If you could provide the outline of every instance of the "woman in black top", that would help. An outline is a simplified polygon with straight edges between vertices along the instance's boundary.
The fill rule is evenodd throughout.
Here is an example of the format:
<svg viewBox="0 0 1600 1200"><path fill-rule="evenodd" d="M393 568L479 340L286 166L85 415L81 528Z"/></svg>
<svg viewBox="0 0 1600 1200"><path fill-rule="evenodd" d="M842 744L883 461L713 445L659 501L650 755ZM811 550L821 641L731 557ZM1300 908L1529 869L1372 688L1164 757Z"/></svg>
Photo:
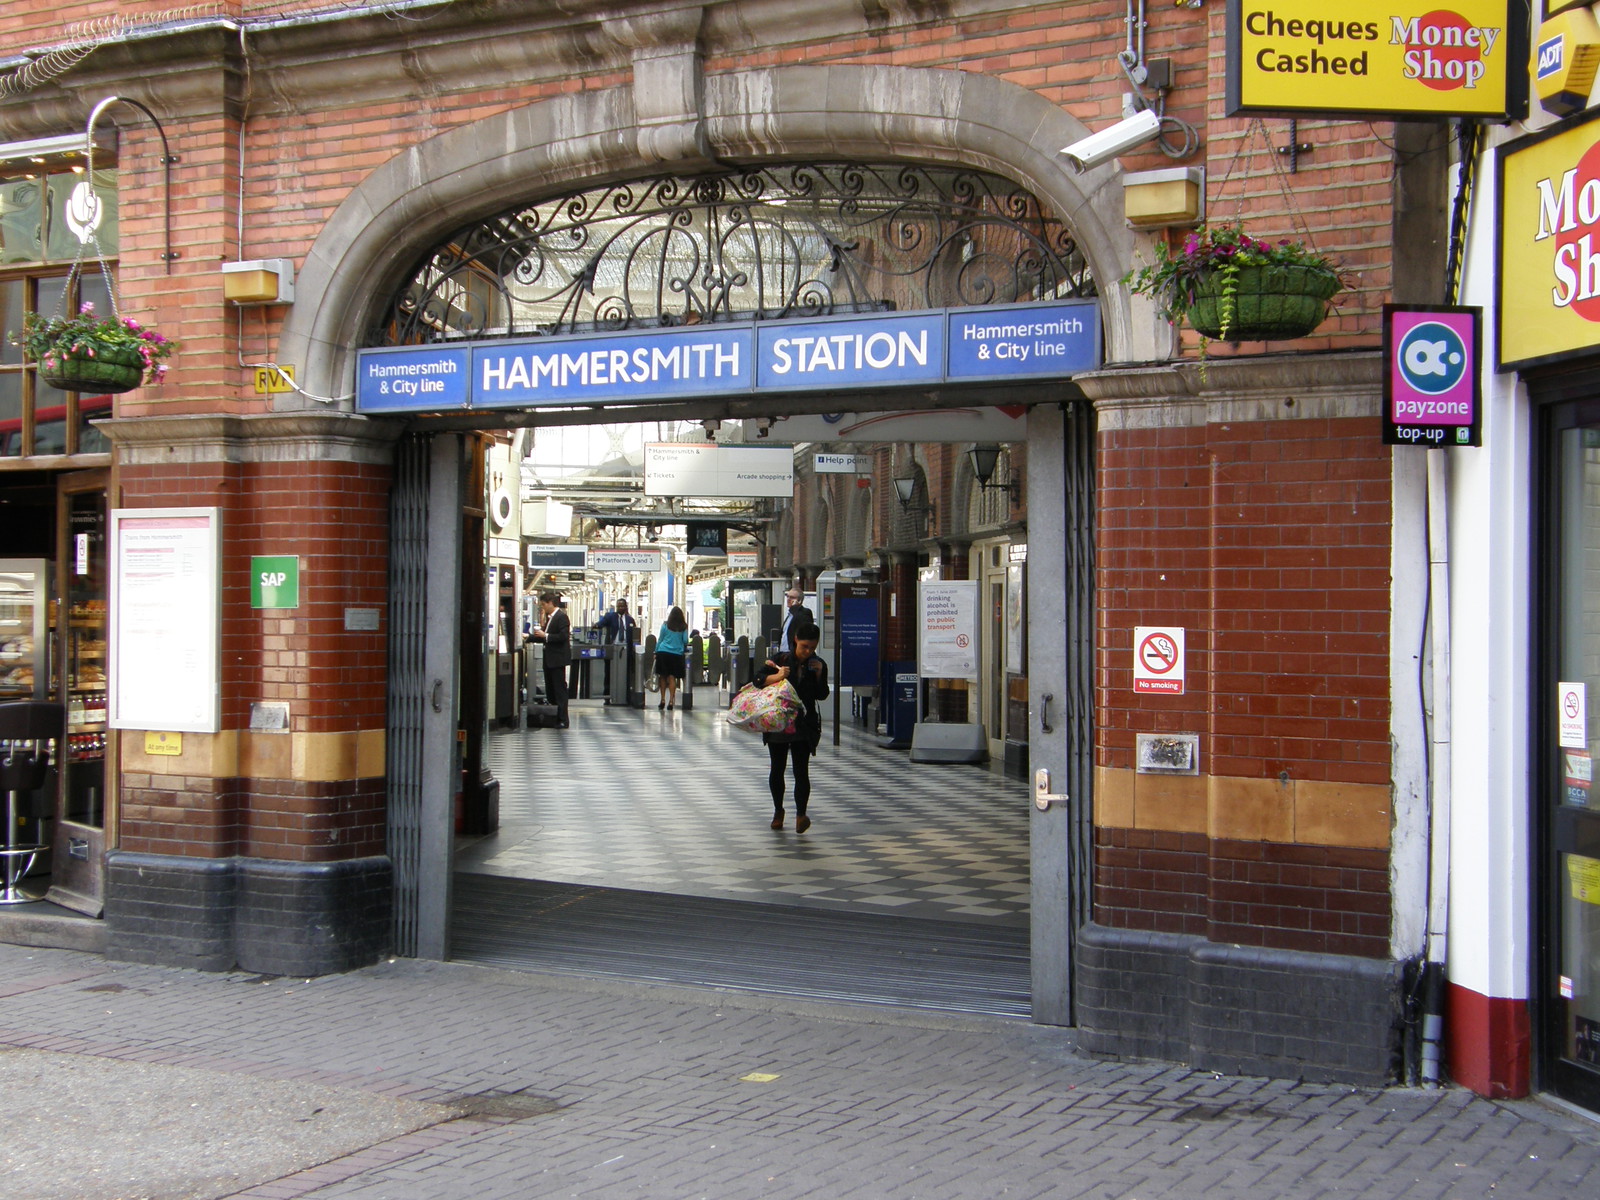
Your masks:
<svg viewBox="0 0 1600 1200"><path fill-rule="evenodd" d="M754 682L759 687L784 679L792 684L805 706L802 714L795 720L793 732L770 732L762 734L771 758L769 781L775 812L770 826L774 829L782 829L785 817L784 802L786 760L792 758L795 782L796 832L803 833L811 826L807 808L810 793L809 762L820 739L820 715L816 704L830 695L826 663L815 654L821 632L813 622L793 629L794 651L779 651L755 672Z"/></svg>

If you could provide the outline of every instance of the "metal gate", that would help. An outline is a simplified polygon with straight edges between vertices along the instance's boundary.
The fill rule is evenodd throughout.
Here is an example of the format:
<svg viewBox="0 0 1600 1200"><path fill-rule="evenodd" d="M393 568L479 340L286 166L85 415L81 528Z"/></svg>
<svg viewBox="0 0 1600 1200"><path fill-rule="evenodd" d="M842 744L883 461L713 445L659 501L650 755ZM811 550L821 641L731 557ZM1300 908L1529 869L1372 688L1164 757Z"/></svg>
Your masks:
<svg viewBox="0 0 1600 1200"><path fill-rule="evenodd" d="M391 501L387 755L388 844L394 877L393 947L400 956L447 958L453 804L458 770L455 759L457 620L459 601L460 526L463 442L459 435L407 436L397 446Z"/></svg>
<svg viewBox="0 0 1600 1200"><path fill-rule="evenodd" d="M1068 901L1072 971L1075 978L1077 932L1092 918L1094 721L1094 672L1096 605L1095 582L1095 414L1090 402L1067 404L1062 431L1065 495L1063 539L1065 555L1062 601L1066 658L1066 691L1064 709L1067 791L1078 799L1068 807L1067 858Z"/></svg>

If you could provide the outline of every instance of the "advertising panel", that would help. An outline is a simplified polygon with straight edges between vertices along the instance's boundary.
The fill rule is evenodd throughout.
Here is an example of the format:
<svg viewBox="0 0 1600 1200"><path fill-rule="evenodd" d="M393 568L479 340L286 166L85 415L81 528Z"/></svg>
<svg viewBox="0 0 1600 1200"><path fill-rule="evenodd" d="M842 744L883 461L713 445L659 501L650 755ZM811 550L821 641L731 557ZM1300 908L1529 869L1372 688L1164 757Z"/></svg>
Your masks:
<svg viewBox="0 0 1600 1200"><path fill-rule="evenodd" d="M1464 116L1500 120L1525 116L1527 88L1527 14L1522 5L1501 0L1347 0L1334 7L1320 0L1229 0L1227 11L1227 114L1255 113L1369 116L1398 115Z"/></svg>
<svg viewBox="0 0 1600 1200"><path fill-rule="evenodd" d="M1505 146L1499 156L1501 215L1499 226L1496 355L1500 369L1532 365L1591 350L1600 342L1600 124L1592 116L1552 133L1540 134Z"/></svg>

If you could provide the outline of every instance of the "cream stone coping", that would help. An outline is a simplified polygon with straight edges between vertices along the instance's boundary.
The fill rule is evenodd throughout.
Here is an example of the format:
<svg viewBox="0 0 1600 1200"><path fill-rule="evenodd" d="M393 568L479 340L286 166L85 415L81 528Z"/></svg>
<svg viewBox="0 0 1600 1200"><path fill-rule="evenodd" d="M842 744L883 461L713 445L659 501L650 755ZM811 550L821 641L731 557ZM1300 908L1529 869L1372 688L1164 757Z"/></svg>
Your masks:
<svg viewBox="0 0 1600 1200"><path fill-rule="evenodd" d="M1204 834L1214 839L1319 845L1388 850L1390 843L1392 797L1388 786L1219 776L1173 776L1138 773L1129 769L1096 768L1094 818L1098 827Z"/></svg>
<svg viewBox="0 0 1600 1200"><path fill-rule="evenodd" d="M326 733L270 733L230 730L215 734L183 733L180 755L157 755L145 753L142 731L124 731L121 741L120 771L160 776L273 779L303 782L323 782L380 777L385 774L386 734L382 729Z"/></svg>

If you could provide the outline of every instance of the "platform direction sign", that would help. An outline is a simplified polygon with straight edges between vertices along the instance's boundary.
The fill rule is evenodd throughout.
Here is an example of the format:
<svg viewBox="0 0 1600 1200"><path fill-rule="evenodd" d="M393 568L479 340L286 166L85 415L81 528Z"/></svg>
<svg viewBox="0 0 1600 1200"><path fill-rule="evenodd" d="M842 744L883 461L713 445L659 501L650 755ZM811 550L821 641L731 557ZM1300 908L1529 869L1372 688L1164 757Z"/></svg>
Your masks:
<svg viewBox="0 0 1600 1200"><path fill-rule="evenodd" d="M1184 629L1180 627L1135 627L1134 634L1133 691L1141 693L1181 695L1185 689L1184 650Z"/></svg>

